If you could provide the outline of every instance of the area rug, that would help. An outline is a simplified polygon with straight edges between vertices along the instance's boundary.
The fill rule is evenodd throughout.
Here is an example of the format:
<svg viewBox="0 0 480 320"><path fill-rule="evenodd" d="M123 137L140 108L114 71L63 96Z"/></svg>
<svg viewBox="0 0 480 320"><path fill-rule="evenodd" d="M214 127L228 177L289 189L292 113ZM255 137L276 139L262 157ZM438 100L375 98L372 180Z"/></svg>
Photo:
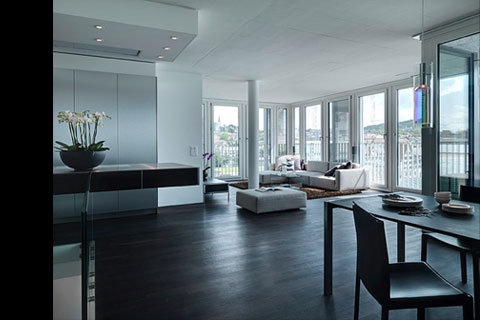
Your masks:
<svg viewBox="0 0 480 320"><path fill-rule="evenodd" d="M304 186L300 190L305 192L307 195L307 200L315 199L320 198L330 197L346 195L357 194L362 192L362 190L353 190L335 191L322 189L311 187ZM228 185L241 189L248 189L248 182L239 182L235 183L231 183ZM272 185L260 184L260 187L268 187Z"/></svg>

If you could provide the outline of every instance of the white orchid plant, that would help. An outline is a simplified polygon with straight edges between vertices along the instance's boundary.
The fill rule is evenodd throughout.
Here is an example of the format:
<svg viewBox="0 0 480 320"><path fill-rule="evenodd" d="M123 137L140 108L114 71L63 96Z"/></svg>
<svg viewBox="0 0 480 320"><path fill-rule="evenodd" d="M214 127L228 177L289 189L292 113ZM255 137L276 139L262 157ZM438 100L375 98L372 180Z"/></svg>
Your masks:
<svg viewBox="0 0 480 320"><path fill-rule="evenodd" d="M59 112L57 116L59 123L67 123L72 143L71 145L58 141L55 142L61 147L54 147L60 151L102 151L109 150L109 148L104 146L103 145L105 141L96 141L98 130L99 127L103 127L103 118L110 119L112 118L104 113L106 112L96 112L92 113L88 110L81 112L72 112L67 110Z"/></svg>

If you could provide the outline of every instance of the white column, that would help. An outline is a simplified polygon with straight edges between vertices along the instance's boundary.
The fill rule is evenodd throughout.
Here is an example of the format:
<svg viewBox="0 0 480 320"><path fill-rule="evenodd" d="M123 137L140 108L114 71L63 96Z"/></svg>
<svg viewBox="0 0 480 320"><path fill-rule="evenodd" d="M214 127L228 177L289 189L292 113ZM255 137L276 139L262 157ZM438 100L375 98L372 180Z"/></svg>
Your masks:
<svg viewBox="0 0 480 320"><path fill-rule="evenodd" d="M248 189L259 188L259 151L258 147L259 113L259 102L258 98L259 94L259 80L249 80L248 83Z"/></svg>

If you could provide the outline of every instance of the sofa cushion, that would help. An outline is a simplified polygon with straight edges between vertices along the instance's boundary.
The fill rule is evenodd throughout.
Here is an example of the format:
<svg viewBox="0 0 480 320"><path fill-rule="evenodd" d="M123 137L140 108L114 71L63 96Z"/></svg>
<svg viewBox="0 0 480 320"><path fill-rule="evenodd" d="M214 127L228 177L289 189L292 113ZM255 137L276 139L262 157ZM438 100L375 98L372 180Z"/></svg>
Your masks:
<svg viewBox="0 0 480 320"><path fill-rule="evenodd" d="M335 176L335 173L337 169L345 169L360 168L360 166L359 164L354 164L353 162L349 161L347 162L341 163L337 163L333 162L329 163L329 165L330 169L324 174L327 176Z"/></svg>
<svg viewBox="0 0 480 320"><path fill-rule="evenodd" d="M336 185L336 178L334 177L323 176L320 176L316 177L310 177L310 184L311 186L323 189L332 190L336 190L338 189Z"/></svg>
<svg viewBox="0 0 480 320"><path fill-rule="evenodd" d="M329 168L328 166L328 162L320 161L309 161L306 165L308 171L314 171L323 173L327 172Z"/></svg>
<svg viewBox="0 0 480 320"><path fill-rule="evenodd" d="M300 159L300 155L283 155L285 156L280 156L276 158L275 166L275 170L277 171L281 171L282 170L282 166L286 164L284 163L287 163L287 159L293 159L293 162L296 158ZM295 169L296 171L296 168Z"/></svg>
<svg viewBox="0 0 480 320"><path fill-rule="evenodd" d="M294 160L294 170L305 170L303 169L304 165L304 160L299 156L297 156L293 158Z"/></svg>

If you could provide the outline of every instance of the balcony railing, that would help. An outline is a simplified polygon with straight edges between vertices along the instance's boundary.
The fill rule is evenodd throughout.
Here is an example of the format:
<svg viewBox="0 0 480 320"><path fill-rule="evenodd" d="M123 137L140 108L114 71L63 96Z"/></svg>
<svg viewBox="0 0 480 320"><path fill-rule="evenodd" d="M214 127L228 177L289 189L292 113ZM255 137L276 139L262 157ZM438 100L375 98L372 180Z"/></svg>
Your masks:
<svg viewBox="0 0 480 320"><path fill-rule="evenodd" d="M305 149L306 156L306 160L309 161L321 161L322 159L322 145L321 140L317 140L315 141L306 141L306 151Z"/></svg>
<svg viewBox="0 0 480 320"><path fill-rule="evenodd" d="M421 189L422 184L421 180L422 174L422 163L421 144L421 140L413 139L415 140L402 141L398 142L397 147L397 184L399 187L411 189Z"/></svg>
<svg viewBox="0 0 480 320"><path fill-rule="evenodd" d="M422 165L421 141L418 137L414 139L405 139L397 143L397 185L402 188L413 189L421 189ZM468 175L468 141L441 141L439 151L440 159L440 175L456 177ZM381 184L385 184L385 178L386 170L385 165L387 157L384 142L374 141L360 144L360 154L362 166L369 168L371 183ZM215 148L214 167L216 177L238 177L240 174L239 163L239 146L218 146ZM322 159L322 148L321 141L306 141L306 148L307 161ZM338 143L335 147L330 146L330 150L336 150L336 159L350 159L351 157L348 143ZM259 143L259 171L268 170L268 166L265 166L265 145L263 141ZM284 154L283 145L276 146Z"/></svg>
<svg viewBox="0 0 480 320"><path fill-rule="evenodd" d="M240 175L239 164L239 149L238 145L234 146L223 145L215 147L215 155L213 159L214 177L237 177Z"/></svg>
<svg viewBox="0 0 480 320"><path fill-rule="evenodd" d="M440 172L441 176L459 177L464 178L468 178L468 160L469 162L468 153L468 139L463 139L459 141L449 141L445 139L444 141L440 140L439 150L440 158L439 156Z"/></svg>

